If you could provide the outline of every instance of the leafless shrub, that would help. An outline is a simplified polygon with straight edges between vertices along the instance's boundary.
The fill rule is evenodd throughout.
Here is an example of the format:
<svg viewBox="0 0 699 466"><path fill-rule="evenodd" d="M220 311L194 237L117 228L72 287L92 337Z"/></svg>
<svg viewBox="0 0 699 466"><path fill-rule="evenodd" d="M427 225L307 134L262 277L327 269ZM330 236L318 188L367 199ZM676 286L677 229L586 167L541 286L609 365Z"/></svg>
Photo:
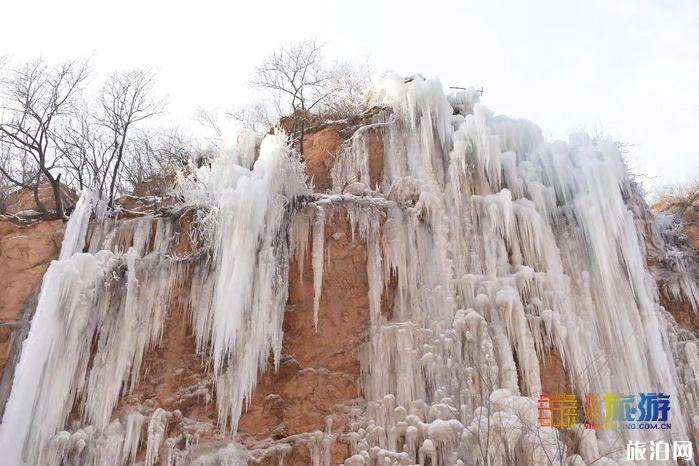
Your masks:
<svg viewBox="0 0 699 466"><path fill-rule="evenodd" d="M160 177L166 174L171 174L187 165L188 161L193 155L193 147L191 141L178 130L155 130L141 131L135 135L131 143L123 164L122 187L123 192L135 186L148 180Z"/></svg>
<svg viewBox="0 0 699 466"><path fill-rule="evenodd" d="M699 179L695 179L688 182L669 184L658 189L651 194L651 209L656 212L661 211L673 206L678 207L682 211L689 207L699 199Z"/></svg>
<svg viewBox="0 0 699 466"><path fill-rule="evenodd" d="M243 127L251 130L259 134L263 134L268 133L273 126L277 118L275 110L271 108L263 102L259 102L247 105L226 114L236 121Z"/></svg>

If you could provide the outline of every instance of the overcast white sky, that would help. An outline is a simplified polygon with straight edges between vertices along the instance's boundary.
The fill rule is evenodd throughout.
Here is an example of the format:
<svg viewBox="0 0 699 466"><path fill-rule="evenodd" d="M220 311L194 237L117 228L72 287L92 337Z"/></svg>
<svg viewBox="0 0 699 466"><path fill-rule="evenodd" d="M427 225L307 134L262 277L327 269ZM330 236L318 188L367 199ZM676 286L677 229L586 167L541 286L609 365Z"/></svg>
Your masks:
<svg viewBox="0 0 699 466"><path fill-rule="evenodd" d="M563 138L576 129L601 130L622 141L634 144L629 155L632 171L652 177L645 185L650 187L699 177L699 150L695 138L699 132L699 0L533 0L387 1L375 0L329 1L292 1L262 0L228 1L124 0L105 2L93 0L0 0L0 52L17 61L38 56L56 60L94 55L93 63L98 73L131 67L152 67L159 72L160 91L168 96L169 112L185 125L198 106L230 108L247 99L250 91L246 84L256 63L282 43L315 37L326 44L326 57L357 59L368 56L374 71L393 70L400 73L440 77L444 85L485 87L483 102L496 112L532 120L551 138Z"/></svg>

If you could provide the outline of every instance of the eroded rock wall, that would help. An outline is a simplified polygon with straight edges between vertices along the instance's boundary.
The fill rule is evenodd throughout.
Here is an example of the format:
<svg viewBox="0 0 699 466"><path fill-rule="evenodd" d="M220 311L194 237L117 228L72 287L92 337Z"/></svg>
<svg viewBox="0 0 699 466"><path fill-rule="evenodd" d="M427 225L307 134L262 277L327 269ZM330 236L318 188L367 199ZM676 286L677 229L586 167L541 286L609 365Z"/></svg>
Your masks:
<svg viewBox="0 0 699 466"><path fill-rule="evenodd" d="M22 340L26 337L35 304L34 297L39 288L43 276L51 261L57 258L62 240L63 222L59 220L41 221L22 226L5 219L0 219L0 273L2 288L0 295L0 410L1 413L11 385L14 364L19 355Z"/></svg>

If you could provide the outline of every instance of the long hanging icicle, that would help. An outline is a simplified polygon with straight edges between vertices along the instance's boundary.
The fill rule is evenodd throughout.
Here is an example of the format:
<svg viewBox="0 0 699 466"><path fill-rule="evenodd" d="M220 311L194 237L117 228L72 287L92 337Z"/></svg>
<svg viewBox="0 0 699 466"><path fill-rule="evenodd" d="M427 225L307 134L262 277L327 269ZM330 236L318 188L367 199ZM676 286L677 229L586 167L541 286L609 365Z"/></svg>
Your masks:
<svg viewBox="0 0 699 466"><path fill-rule="evenodd" d="M243 400L250 399L259 374L264 370L271 352L278 364L280 357L283 313L287 298L288 248L286 236L288 227L287 211L294 198L309 192L301 163L291 154L285 134L266 136L262 143L259 157L251 170L239 166L236 159L226 158L215 161L212 169L200 168L194 192L188 193L190 200L210 209L203 223L213 227L213 269L208 276L213 288L212 300L195 303L194 316L195 333L202 349L209 345L216 381L218 417L221 426L229 425L232 431L236 431L238 419L244 407ZM238 157L249 161L252 155ZM254 146L247 145L248 150L254 150Z"/></svg>

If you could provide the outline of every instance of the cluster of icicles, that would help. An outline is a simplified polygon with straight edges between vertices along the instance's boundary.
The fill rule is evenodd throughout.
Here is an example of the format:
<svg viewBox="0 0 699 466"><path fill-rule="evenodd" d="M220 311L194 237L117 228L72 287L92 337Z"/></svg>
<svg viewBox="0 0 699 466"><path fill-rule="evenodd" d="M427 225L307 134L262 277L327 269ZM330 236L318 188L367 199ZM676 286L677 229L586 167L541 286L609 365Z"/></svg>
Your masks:
<svg viewBox="0 0 699 466"><path fill-rule="evenodd" d="M308 192L301 164L291 156L284 135L265 138L253 171L246 167L255 151L255 139L244 138L215 170L202 169L196 180L183 181L184 204L198 209L196 223L202 226L183 239L176 219L151 216L117 222L104 217L102 205L85 191L68 223L59 260L52 262L44 278L29 335L24 343L0 429L1 466L43 465L131 465L145 438L145 464L238 465L246 461L238 446L224 447L220 453L192 456L186 447L197 439L201 429L194 422L163 458L160 454L166 428L173 414L158 409L147 418L136 412L112 418L120 398L138 384L144 353L160 344L174 292L188 286L188 309L199 352L208 355L215 382L219 427L235 431L245 398L249 400L261 370L265 368L271 352L278 362L282 336L281 325L287 297L286 269L288 265L286 233L290 201ZM178 257L177 242L203 245L199 251ZM98 216L88 232L93 210ZM75 425L72 434L62 429Z"/></svg>
<svg viewBox="0 0 699 466"><path fill-rule="evenodd" d="M357 240L366 243L370 325L360 359L365 410L355 416L345 433L319 432L306 436L314 466L330 465L332 441L348 442L352 453L345 465L548 465L623 464L627 440L699 440L699 346L690 333L679 329L658 304L657 287L645 264L644 241L629 204L642 202L628 179L617 145L578 134L568 142L544 142L539 129L527 121L493 116L471 91L445 96L438 81L389 75L371 94L372 102L385 108L351 138L335 156L332 193L311 194L299 162L281 135L266 136L257 154L254 141L245 137L233 150L180 185L185 205L198 208L200 252L179 258L175 252L176 222L167 218L141 218L116 224L99 216L87 232L95 201L85 193L69 222L61 256L47 271L0 429L0 465L128 465L145 449L144 465L238 465L247 462L244 450L233 443L220 449L196 453L200 425L192 422L183 439L166 439L167 424L178 415L157 409L148 415L133 411L115 416L116 403L138 382L144 352L160 343L173 289L189 286L189 313L199 352L209 357L215 384L219 426L233 431L270 356L280 359L289 260L312 254L316 325L323 317L320 301L325 261L325 224L336 215L347 215ZM537 398L542 391L541 366L553 352L561 357L572 389L581 397L587 393L664 391L672 396L671 431L594 431L576 427L564 443L558 430L537 426ZM369 139L378 133L383 141L383 171L379 179L371 179ZM387 307L380 300L389 293L393 298ZM289 445L278 444L281 460Z"/></svg>

